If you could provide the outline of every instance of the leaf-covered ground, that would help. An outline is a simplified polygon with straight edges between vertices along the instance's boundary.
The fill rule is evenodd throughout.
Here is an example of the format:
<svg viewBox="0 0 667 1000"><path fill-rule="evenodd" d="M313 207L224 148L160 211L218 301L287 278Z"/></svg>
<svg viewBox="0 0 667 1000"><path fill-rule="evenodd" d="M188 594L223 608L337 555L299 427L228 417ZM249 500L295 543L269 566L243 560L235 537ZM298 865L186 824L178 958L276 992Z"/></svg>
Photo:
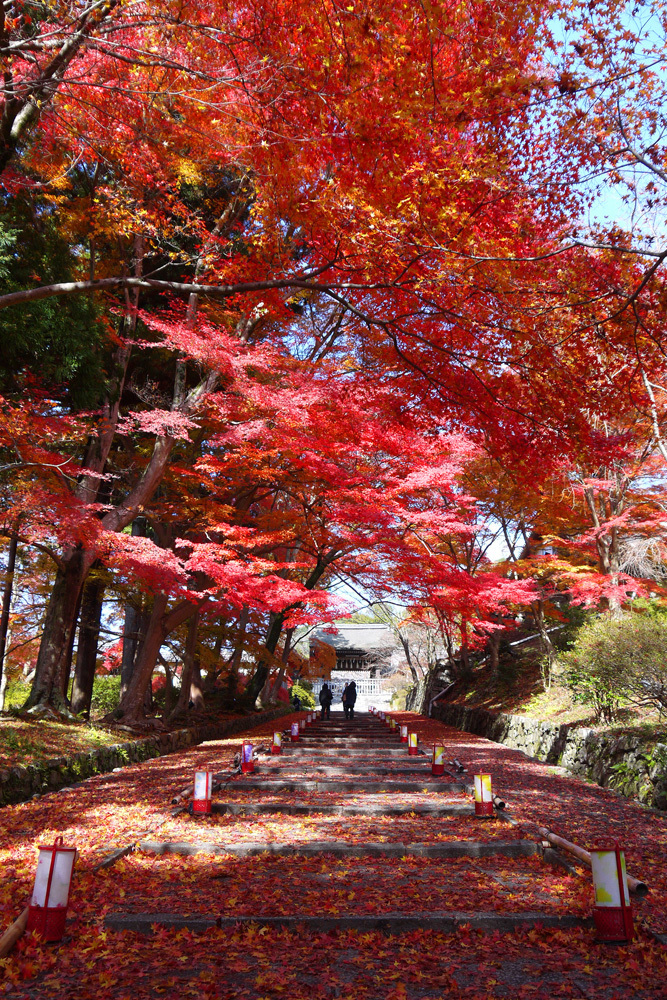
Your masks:
<svg viewBox="0 0 667 1000"><path fill-rule="evenodd" d="M329 763L349 771L354 790L326 791L327 776L312 774L322 761L291 754L261 759L254 777L230 777L216 795L217 802L307 804L310 814L215 815L198 819L183 812L173 816L172 797L191 784L193 768L201 765L228 775L242 737L212 743L84 782L80 787L0 811L0 910L5 927L26 904L34 877L35 847L60 833L80 850L65 943L49 947L27 934L1 966L4 973L0 994L15 1000L63 1000L73 995L125 1000L176 996L252 1000L284 997L313 1000L441 1000L445 998L589 997L593 1000L667 997L667 949L647 932L667 932L667 816L651 812L608 791L567 776L511 750L419 717L405 715L426 747L434 737L446 737L448 759L459 758L468 768L464 782L477 770L488 770L519 825L464 816L382 815L336 816L316 812L325 805L418 807L468 801L466 792L439 794L434 787L450 780L414 775L415 792L364 792L363 783L391 780L372 771L358 775L355 759L339 758ZM547 865L536 856L468 858L289 856L240 858L230 854L158 855L139 851L96 873L93 866L112 850L140 840L298 845L325 840L346 844L443 843L454 840L539 840L538 822L588 848L618 840L626 850L630 872L650 883L650 896L634 903L638 938L629 946L606 948L595 943L592 929L522 931L507 935L485 934L463 928L453 935L421 931L391 937L378 932L285 930L258 926L210 930L199 936L186 931L158 929L152 937L103 929L104 915L123 911L235 917L373 915L389 913L496 912L589 915L592 899L589 871L573 874ZM318 791L261 791L262 780L318 778ZM425 765L406 756L377 762L407 781L407 770ZM275 725L267 724L250 731L256 745L266 745Z"/></svg>
<svg viewBox="0 0 667 1000"><path fill-rule="evenodd" d="M0 718L0 769L10 767L19 764L42 763L56 758L94 750L100 747L113 745L119 742L118 732L95 726L63 724L47 720L26 720L3 715Z"/></svg>

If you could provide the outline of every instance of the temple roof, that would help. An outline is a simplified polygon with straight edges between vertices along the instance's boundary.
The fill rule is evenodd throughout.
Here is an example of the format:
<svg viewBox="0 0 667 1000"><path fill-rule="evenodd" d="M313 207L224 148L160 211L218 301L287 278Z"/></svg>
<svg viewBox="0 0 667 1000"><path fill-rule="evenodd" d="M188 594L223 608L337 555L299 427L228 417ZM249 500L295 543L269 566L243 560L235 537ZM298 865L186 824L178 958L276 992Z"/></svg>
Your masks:
<svg viewBox="0 0 667 1000"><path fill-rule="evenodd" d="M382 624L351 624L334 624L319 626L311 635L311 642L318 641L334 647L338 655L361 656L368 652L381 650L388 652L397 646L397 641L391 628Z"/></svg>

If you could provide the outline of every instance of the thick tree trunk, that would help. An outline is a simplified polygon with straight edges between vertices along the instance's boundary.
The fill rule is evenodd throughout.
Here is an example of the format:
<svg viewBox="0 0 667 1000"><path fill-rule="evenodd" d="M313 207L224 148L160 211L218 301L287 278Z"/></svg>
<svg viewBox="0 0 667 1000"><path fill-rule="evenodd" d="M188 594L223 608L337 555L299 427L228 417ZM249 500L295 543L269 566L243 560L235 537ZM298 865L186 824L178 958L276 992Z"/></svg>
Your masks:
<svg viewBox="0 0 667 1000"><path fill-rule="evenodd" d="M254 707L258 697L266 682L269 674L271 659L276 650L285 619L285 614L272 612L264 646L265 649L270 656L262 656L245 690L243 700L248 705Z"/></svg>
<svg viewBox="0 0 667 1000"><path fill-rule="evenodd" d="M419 682L419 676L412 661L409 640L399 632L398 636L404 651L405 658L411 673L412 680L415 687Z"/></svg>
<svg viewBox="0 0 667 1000"><path fill-rule="evenodd" d="M72 633L76 626L81 590L89 568L94 560L94 554L75 549L61 562L50 597L31 692L24 706L24 710L50 705L59 709L66 709L63 688Z"/></svg>
<svg viewBox="0 0 667 1000"><path fill-rule="evenodd" d="M493 681L497 681L499 665L499 654L502 632L499 630L492 633L489 637L487 644L489 659L489 664L491 671L491 677Z"/></svg>
<svg viewBox="0 0 667 1000"><path fill-rule="evenodd" d="M73 626L70 631L69 640L60 668L60 689L66 704L70 703L69 693L75 642L77 633L77 627L79 623L82 600L85 585L80 589L73 621Z"/></svg>
<svg viewBox="0 0 667 1000"><path fill-rule="evenodd" d="M140 721L144 716L144 700L157 660L160 649L168 634L188 619L196 611L195 606L187 602L182 602L167 615L168 596L163 594L157 594L154 599L153 606L146 635L141 647L127 690L121 699L117 714L127 721Z"/></svg>
<svg viewBox="0 0 667 1000"><path fill-rule="evenodd" d="M117 713L122 717L141 718L144 713L144 698L147 685L150 681L165 634L163 628L163 620L168 604L168 596L164 594L156 594L154 598L146 635L140 650L137 654L136 660L126 688L121 697Z"/></svg>
<svg viewBox="0 0 667 1000"><path fill-rule="evenodd" d="M169 720L170 722L175 718L186 714L190 703L191 689L198 637L199 614L198 611L190 618L185 647L179 697Z"/></svg>
<svg viewBox="0 0 667 1000"><path fill-rule="evenodd" d="M4 666L11 604L17 551L17 537L15 533L10 538L8 554L8 561L3 592L2 609L0 617L0 683L4 682ZM5 706L0 703L0 711Z"/></svg>
<svg viewBox="0 0 667 1000"><path fill-rule="evenodd" d="M136 660L139 641L141 618L141 613L129 600L125 605L125 610L123 630L123 642L121 664L121 676L120 697L122 698L127 690L132 676Z"/></svg>
<svg viewBox="0 0 667 1000"><path fill-rule="evenodd" d="M120 694L121 700L125 693L132 675L137 656L140 633L141 619L141 613L133 602L126 600L125 607L123 633L123 641L121 665L121 681ZM141 537L145 536L146 524L145 518L139 517L132 522L131 535L135 537Z"/></svg>
<svg viewBox="0 0 667 1000"><path fill-rule="evenodd" d="M260 695L260 701L263 706L273 705L277 700L278 693L283 682L284 677L287 670L291 648L291 640L295 629L291 628L286 631L283 651L281 659L282 665L272 683L269 675Z"/></svg>
<svg viewBox="0 0 667 1000"><path fill-rule="evenodd" d="M84 714L87 719L90 714L90 709L97 663L98 642L105 589L105 582L94 574L88 578L84 587L80 613L79 636L74 680L71 699L71 711L75 714Z"/></svg>

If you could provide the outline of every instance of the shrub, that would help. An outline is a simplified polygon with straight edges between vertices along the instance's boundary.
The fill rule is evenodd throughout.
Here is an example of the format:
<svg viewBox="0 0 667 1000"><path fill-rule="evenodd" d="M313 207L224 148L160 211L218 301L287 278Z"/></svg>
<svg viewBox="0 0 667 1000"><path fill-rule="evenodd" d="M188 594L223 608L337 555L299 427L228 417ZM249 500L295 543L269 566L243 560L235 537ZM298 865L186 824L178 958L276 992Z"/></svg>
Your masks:
<svg viewBox="0 0 667 1000"><path fill-rule="evenodd" d="M9 711L12 709L20 709L25 702L31 690L31 685L21 679L8 680L5 692L5 711Z"/></svg>
<svg viewBox="0 0 667 1000"><path fill-rule="evenodd" d="M290 690L290 698L292 701L296 695L300 700L302 707L306 709L314 709L316 705L314 697L312 693L312 685L308 684L311 690L308 690L302 682L294 684Z"/></svg>
<svg viewBox="0 0 667 1000"><path fill-rule="evenodd" d="M572 691L575 701L592 705L597 720L613 721L623 700L657 708L660 714L667 710L667 626L661 618L653 615L630 612L617 617L601 616L582 626L572 649L561 656L560 661L565 669L565 681Z"/></svg>
<svg viewBox="0 0 667 1000"><path fill-rule="evenodd" d="M90 717L101 717L115 710L119 704L121 679L119 675L99 675L94 678Z"/></svg>

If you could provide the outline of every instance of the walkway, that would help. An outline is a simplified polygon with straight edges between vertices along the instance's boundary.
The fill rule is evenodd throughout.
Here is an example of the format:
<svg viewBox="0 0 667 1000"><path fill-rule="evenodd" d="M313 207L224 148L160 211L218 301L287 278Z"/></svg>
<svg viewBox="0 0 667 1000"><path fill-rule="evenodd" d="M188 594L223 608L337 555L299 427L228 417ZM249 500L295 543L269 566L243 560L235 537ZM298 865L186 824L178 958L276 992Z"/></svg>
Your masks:
<svg viewBox="0 0 667 1000"><path fill-rule="evenodd" d="M19 807L30 842L48 799L68 805L67 820L74 826L76 805L100 836L77 876L77 896L68 945L39 949L27 938L4 964L11 977L1 995L22 1000L80 995L121 1000L182 996L226 1000L334 1000L440 1000L445 997L544 998L586 997L596 1000L665 998L666 948L641 930L632 946L608 948L595 944L590 922L591 875L543 858L534 823L561 820L575 840L600 821L630 838L629 869L650 883L653 893L636 904L638 922L661 932L665 913L662 867L650 863L667 845L667 820L603 791L559 775L513 751L412 715L399 716L423 737L446 734L448 759L458 759L468 769L434 778L427 753L412 757L380 721L362 714L349 723L334 712L330 722L316 721L278 756L269 756L267 734L254 741L259 754L254 775L222 774L230 755L215 743L130 769L97 787L110 787L106 817L90 815L91 786ZM212 816L198 817L165 808L186 773L206 763L222 773ZM467 787L476 768L491 771L516 820L475 818ZM135 853L96 873L91 863L127 841L131 822L144 830ZM644 838L644 855L635 855L634 826ZM136 802L141 780L146 793L140 810ZM35 980L40 960L46 963L47 974ZM155 804L161 795L163 808L156 823ZM22 883L27 877L11 852ZM39 830L42 841L58 830Z"/></svg>

